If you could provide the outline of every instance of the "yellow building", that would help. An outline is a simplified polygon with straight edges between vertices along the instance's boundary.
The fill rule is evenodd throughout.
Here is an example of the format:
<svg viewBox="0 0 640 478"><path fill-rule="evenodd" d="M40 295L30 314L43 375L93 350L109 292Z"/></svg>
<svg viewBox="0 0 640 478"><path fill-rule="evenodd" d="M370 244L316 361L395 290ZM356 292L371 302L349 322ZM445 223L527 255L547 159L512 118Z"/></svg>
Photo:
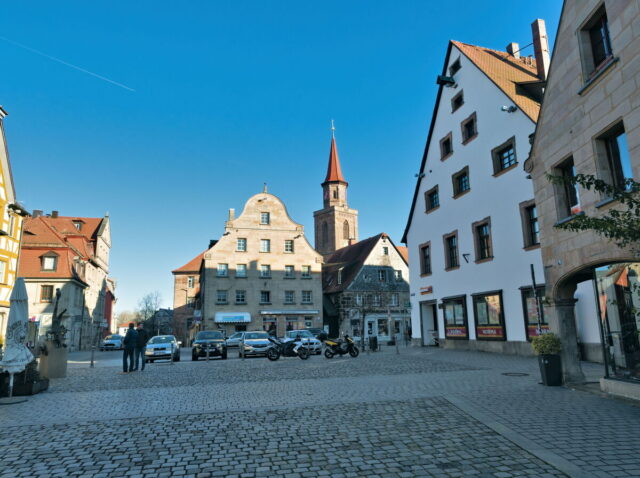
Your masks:
<svg viewBox="0 0 640 478"><path fill-rule="evenodd" d="M0 106L0 231L0 340L3 344L9 312L9 299L16 277L22 232L23 217L27 213L16 201L15 191L6 141L4 131L4 119L7 115L6 111Z"/></svg>

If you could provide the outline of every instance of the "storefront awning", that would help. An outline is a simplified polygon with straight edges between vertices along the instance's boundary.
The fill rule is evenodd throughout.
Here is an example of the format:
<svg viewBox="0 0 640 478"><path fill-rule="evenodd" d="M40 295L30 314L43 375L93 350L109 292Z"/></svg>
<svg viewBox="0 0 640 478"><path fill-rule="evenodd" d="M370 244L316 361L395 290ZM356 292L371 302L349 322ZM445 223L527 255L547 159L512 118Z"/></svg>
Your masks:
<svg viewBox="0 0 640 478"><path fill-rule="evenodd" d="M244 312L219 312L215 314L215 323L251 323L251 314Z"/></svg>

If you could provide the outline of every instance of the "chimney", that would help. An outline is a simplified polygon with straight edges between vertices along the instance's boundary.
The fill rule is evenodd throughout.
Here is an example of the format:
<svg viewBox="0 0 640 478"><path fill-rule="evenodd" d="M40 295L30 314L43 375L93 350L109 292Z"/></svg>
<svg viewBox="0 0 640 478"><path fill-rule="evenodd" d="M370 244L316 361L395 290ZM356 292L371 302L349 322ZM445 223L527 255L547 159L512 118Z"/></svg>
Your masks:
<svg viewBox="0 0 640 478"><path fill-rule="evenodd" d="M53 210L51 214L51 217L54 218L58 218L59 212L60 211L54 210Z"/></svg>
<svg viewBox="0 0 640 478"><path fill-rule="evenodd" d="M550 62L550 56L548 38L544 20L538 19L532 23L533 44L537 69L537 75L541 80L546 81Z"/></svg>
<svg viewBox="0 0 640 478"><path fill-rule="evenodd" d="M230 208L229 210L228 217L228 221L233 221L235 218L235 210L234 208Z"/></svg>
<svg viewBox="0 0 640 478"><path fill-rule="evenodd" d="M513 42L508 45L507 45L506 49L507 53L517 59L520 58L519 48L519 44L514 42Z"/></svg>
<svg viewBox="0 0 640 478"><path fill-rule="evenodd" d="M35 218L39 217L43 215L43 211L41 210L33 210L33 215L32 213L33 218Z"/></svg>

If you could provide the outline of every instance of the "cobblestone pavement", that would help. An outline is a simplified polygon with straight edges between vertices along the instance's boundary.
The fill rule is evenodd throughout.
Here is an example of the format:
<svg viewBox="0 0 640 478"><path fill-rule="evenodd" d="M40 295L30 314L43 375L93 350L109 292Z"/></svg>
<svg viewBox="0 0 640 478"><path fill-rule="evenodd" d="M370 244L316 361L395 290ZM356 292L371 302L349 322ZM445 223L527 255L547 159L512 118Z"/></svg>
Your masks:
<svg viewBox="0 0 640 478"><path fill-rule="evenodd" d="M70 354L74 362L66 379L53 380L50 391L30 398L27 403L0 407L0 477L134 476L341 477L463 477L561 476L590 477L640 476L640 407L571 389L539 386L536 359L436 349L402 348L399 356L392 350L362 355L356 359L313 357L306 361L288 357L274 363L258 359L148 364L146 371L119 375L115 353L99 353L96 369L85 366L85 356ZM597 378L602 370L599 366L584 364L588 377Z"/></svg>

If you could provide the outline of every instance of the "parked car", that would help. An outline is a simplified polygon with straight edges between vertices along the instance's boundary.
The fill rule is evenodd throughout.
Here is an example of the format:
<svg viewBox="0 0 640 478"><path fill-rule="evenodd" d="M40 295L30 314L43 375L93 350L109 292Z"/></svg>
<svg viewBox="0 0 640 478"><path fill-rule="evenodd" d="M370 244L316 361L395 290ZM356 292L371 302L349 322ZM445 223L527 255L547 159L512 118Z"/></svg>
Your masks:
<svg viewBox="0 0 640 478"><path fill-rule="evenodd" d="M109 335L105 337L102 341L100 345L100 351L123 349L124 345L123 341L124 337L115 333L114 335Z"/></svg>
<svg viewBox="0 0 640 478"><path fill-rule="evenodd" d="M261 355L266 356L268 350L272 345L269 339L269 334L264 331L249 331L247 332L243 332L242 341L240 345L241 349L239 351L239 357L242 357L242 352L246 356L257 356Z"/></svg>
<svg viewBox="0 0 640 478"><path fill-rule="evenodd" d="M309 330L292 330L287 332L282 342L295 341L296 345L303 344L310 349L310 353L318 355L322 353L322 342L315 337Z"/></svg>
<svg viewBox="0 0 640 478"><path fill-rule="evenodd" d="M308 328L304 329L312 333L314 337L321 341L325 340L328 336L327 332L324 329L320 328Z"/></svg>
<svg viewBox="0 0 640 478"><path fill-rule="evenodd" d="M197 361L199 357L207 357L207 352L210 357L221 357L221 359L226 360L227 358L227 346L222 333L218 331L201 331L196 334L195 339L192 344L192 361Z"/></svg>
<svg viewBox="0 0 640 478"><path fill-rule="evenodd" d="M227 348L237 347L239 346L241 341L242 341L243 334L246 332L242 331L239 331L241 332L236 332L226 339L225 343L226 343Z"/></svg>
<svg viewBox="0 0 640 478"><path fill-rule="evenodd" d="M178 342L175 336L171 335L160 335L153 337L147 342L145 352L145 358L146 362L152 362L161 359L171 359L171 355L173 350L173 361L180 361L180 346L181 342Z"/></svg>

